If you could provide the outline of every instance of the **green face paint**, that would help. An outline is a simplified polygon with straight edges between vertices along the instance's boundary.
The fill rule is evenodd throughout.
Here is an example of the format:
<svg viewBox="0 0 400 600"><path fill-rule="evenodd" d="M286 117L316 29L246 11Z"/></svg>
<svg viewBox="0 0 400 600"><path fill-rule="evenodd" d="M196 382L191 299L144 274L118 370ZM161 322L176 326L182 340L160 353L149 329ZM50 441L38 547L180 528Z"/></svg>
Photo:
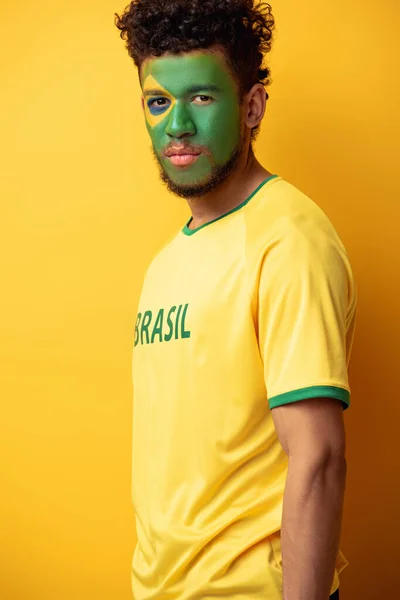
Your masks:
<svg viewBox="0 0 400 600"><path fill-rule="evenodd" d="M175 185L188 188L206 183L231 160L240 145L241 138L239 93L237 86L222 57L218 54L202 51L179 55L149 59L144 63L142 73L144 105L147 129L152 140L154 151L162 169L166 175ZM172 146L184 146L190 150L200 152L198 156L189 162L183 158L169 158L164 155L165 150ZM177 160L182 164L174 164Z"/></svg>

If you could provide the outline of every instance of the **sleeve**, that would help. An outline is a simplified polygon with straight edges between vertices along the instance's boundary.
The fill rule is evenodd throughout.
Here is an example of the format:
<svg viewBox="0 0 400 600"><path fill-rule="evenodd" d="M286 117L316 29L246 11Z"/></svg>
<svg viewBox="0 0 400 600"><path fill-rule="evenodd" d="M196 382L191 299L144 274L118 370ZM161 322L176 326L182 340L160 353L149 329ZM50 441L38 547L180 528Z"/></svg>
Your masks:
<svg viewBox="0 0 400 600"><path fill-rule="evenodd" d="M307 232L295 227L289 227L285 234L277 237L264 254L259 277L257 303L257 334L264 370L264 375L270 409L308 398L324 397L335 398L341 401L345 410L350 406L350 390L348 380L348 355L351 344L349 337L353 330L354 320L349 310L349 293L352 275L345 250L338 239L324 230Z"/></svg>

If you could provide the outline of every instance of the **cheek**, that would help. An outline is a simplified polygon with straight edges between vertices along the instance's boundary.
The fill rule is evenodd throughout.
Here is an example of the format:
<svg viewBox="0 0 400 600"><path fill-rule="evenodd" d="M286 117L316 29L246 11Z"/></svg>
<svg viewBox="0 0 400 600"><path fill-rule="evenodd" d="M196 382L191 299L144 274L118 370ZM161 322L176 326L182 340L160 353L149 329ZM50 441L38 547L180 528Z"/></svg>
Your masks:
<svg viewBox="0 0 400 600"><path fill-rule="evenodd" d="M239 107L234 103L227 102L215 106L208 116L208 131L221 133L229 131L229 130L238 128L240 121Z"/></svg>
<svg viewBox="0 0 400 600"><path fill-rule="evenodd" d="M148 133L152 141L153 145L157 151L161 152L165 144L164 137L164 132L165 124L161 123L156 126L151 126L146 118L146 125Z"/></svg>
<svg viewBox="0 0 400 600"><path fill-rule="evenodd" d="M213 151L215 158L217 162L223 162L229 159L233 151L237 146L240 139L240 115L239 108L235 106L221 106L216 110L211 112L203 119L201 128L202 128L203 135Z"/></svg>

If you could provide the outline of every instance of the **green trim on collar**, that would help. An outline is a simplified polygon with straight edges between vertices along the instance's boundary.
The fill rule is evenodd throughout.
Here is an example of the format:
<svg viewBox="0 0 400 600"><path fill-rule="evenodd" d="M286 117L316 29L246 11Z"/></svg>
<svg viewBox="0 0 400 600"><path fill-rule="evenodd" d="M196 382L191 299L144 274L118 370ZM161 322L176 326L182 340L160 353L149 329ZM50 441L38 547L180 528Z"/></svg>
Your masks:
<svg viewBox="0 0 400 600"><path fill-rule="evenodd" d="M273 179L278 177L278 175L272 175L262 182L252 193L247 199L236 207L224 214L219 217L204 224L195 229L190 229L189 226L193 219L193 217L191 217L187 224L183 227L182 231L185 235L190 236L196 233L205 227L239 210L245 206L255 195L264 185Z"/></svg>

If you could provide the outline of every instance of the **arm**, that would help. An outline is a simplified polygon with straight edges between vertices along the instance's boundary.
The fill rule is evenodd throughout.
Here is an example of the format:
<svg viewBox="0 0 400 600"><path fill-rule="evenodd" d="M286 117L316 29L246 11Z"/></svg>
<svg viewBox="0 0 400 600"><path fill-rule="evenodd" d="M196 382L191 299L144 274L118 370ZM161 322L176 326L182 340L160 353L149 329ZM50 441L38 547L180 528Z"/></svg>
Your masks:
<svg viewBox="0 0 400 600"><path fill-rule="evenodd" d="M283 504L283 518L281 535L283 575L283 600L328 600L333 579L336 558L338 553L346 475L345 442L345 434L343 418L343 406L339 400L325 398L317 398L301 401L274 408L272 413L278 437L289 458L289 465Z"/></svg>
<svg viewBox="0 0 400 600"><path fill-rule="evenodd" d="M343 409L350 405L350 392L347 367L353 340L357 298L357 290L346 252L330 225L319 216L299 210L291 216L275 221L274 238L265 246L258 284L254 293L257 309L257 330L269 405L278 437L288 456L288 472L283 500L281 536L284 600L328 600L338 551L346 473Z"/></svg>

